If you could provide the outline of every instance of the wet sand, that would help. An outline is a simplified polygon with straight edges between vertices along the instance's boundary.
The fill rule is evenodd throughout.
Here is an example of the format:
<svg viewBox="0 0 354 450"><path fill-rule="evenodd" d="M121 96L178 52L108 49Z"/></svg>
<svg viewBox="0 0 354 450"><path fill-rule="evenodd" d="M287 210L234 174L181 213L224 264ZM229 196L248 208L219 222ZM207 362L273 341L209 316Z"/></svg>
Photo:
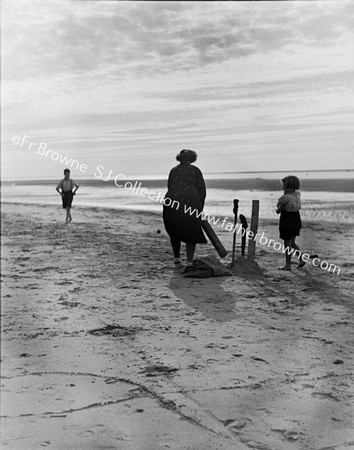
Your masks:
<svg viewBox="0 0 354 450"><path fill-rule="evenodd" d="M64 225L64 212L59 207L4 204L2 208L2 346L1 351L2 395L2 447L10 449L116 449L139 450L181 449L342 450L354 447L353 358L354 224L306 223L298 242L303 249L341 267L340 276L308 264L304 269L281 273L276 268L283 263L283 255L258 244L256 260L263 273L237 269L235 276L202 279L186 279L173 267L169 242L160 215L98 209L73 208L73 224ZM269 238L278 239L277 222L260 222L259 230ZM211 245L198 247L197 255L217 255ZM227 249L231 249L232 235L224 230L219 234Z"/></svg>

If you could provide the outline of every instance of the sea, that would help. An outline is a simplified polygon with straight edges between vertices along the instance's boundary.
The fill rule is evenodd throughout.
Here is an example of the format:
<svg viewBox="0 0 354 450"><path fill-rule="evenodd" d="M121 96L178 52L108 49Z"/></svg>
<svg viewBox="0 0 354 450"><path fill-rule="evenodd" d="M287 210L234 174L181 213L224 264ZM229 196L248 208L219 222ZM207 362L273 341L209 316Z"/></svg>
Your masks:
<svg viewBox="0 0 354 450"><path fill-rule="evenodd" d="M250 218L254 201L259 201L259 219L279 219L275 211L278 198L282 195L281 179L289 173L280 172L239 172L204 174L207 188L207 195L204 211L210 217L219 217L234 221L234 200L238 200L238 214L243 214L246 218ZM88 207L131 210L162 214L162 202L167 190L167 176L130 176L129 179L118 179L116 185L113 178L108 180L99 179L76 179L80 187L74 199L73 207ZM301 188L302 208L301 215L303 220L354 223L354 170L343 170L341 171L301 171L292 173L301 179ZM48 205L57 205L61 208L61 200L55 188L59 180L9 180L1 182L1 203L18 203Z"/></svg>

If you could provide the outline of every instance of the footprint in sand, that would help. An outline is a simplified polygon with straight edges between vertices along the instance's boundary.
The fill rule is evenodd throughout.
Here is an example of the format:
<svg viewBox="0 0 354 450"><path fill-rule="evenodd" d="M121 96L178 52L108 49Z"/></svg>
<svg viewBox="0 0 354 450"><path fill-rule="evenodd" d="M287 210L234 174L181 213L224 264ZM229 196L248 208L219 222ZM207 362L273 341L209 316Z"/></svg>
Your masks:
<svg viewBox="0 0 354 450"><path fill-rule="evenodd" d="M227 428L235 433L240 433L240 432L247 424L251 422L251 420L249 419L245 419L238 420L232 419L228 419L223 421L222 422L226 428L227 426Z"/></svg>
<svg viewBox="0 0 354 450"><path fill-rule="evenodd" d="M91 430L85 430L80 432L76 435L80 438L86 438L91 437L96 434L95 433L95 432Z"/></svg>
<svg viewBox="0 0 354 450"><path fill-rule="evenodd" d="M314 397L315 397L332 400L333 401L340 402L340 399L336 397L330 393L317 392L313 392L311 395Z"/></svg>

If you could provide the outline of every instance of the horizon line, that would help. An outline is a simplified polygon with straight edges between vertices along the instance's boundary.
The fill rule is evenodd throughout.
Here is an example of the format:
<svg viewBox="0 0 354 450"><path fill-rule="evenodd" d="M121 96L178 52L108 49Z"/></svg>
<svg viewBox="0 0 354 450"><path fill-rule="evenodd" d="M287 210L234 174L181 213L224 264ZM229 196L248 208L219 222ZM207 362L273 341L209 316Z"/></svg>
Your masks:
<svg viewBox="0 0 354 450"><path fill-rule="evenodd" d="M313 169L311 170L291 170L290 172L286 170L277 170L255 171L216 172L203 172L204 175L208 175L245 174L255 174L288 173L298 173L302 172L315 173L328 172L326 173L350 172L354 172L354 169ZM4 177L0 176L0 183L4 182L19 181L50 181L57 180L59 177L38 177L34 178L22 177L18 177L14 178L10 177ZM126 178L127 181L136 180L143 176L145 180L162 180L167 179L168 175L152 175L154 174L145 175L139 174L141 175L133 175L129 178ZM76 178L82 180L87 180L91 182L92 178L83 178L74 176Z"/></svg>
<svg viewBox="0 0 354 450"><path fill-rule="evenodd" d="M231 171L225 172L203 172L206 174L237 174L237 173L241 174L245 174L250 173L250 174L259 173L283 173L288 172L290 171L284 170L266 170L262 171L245 171L229 172ZM291 170L290 172L297 172L295 173L302 172L347 172L354 171L354 169L311 169L309 170Z"/></svg>

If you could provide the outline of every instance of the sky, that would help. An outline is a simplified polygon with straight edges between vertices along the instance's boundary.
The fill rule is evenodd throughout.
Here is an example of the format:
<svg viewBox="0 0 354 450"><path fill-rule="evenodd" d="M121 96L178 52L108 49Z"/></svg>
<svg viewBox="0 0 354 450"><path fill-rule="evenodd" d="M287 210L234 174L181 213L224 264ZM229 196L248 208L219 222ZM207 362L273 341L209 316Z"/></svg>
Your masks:
<svg viewBox="0 0 354 450"><path fill-rule="evenodd" d="M326 1L185 1L133 1L3 0L2 5L1 83L2 137L2 179L42 179L61 178L66 161L77 160L81 167L73 163L72 178L94 178L98 165L103 176L121 174L128 177L160 175L165 176L176 163L175 156L184 147L198 152L197 166L205 173L252 171L354 169L354 3L350 0Z"/></svg>

